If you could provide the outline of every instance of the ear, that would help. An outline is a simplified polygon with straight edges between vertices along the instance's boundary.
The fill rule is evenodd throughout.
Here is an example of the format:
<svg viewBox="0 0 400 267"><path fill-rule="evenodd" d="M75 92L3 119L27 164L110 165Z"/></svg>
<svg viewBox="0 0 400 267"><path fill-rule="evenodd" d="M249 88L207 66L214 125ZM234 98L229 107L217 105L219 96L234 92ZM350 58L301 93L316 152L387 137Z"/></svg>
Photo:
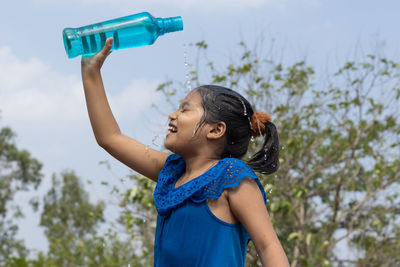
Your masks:
<svg viewBox="0 0 400 267"><path fill-rule="evenodd" d="M214 140L219 139L223 137L226 131L226 124L223 122L220 122L216 123L209 125L207 136L208 139L212 139Z"/></svg>

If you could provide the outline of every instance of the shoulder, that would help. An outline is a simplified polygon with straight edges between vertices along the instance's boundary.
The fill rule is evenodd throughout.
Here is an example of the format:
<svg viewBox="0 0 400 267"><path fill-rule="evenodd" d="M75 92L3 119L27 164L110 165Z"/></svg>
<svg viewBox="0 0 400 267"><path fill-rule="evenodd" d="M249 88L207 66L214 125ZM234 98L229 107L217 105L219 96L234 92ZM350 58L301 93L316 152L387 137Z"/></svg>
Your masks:
<svg viewBox="0 0 400 267"><path fill-rule="evenodd" d="M250 195L256 193L260 193L260 188L257 182L254 178L248 177L244 177L240 182L238 186L229 188L228 187L227 194L228 192L227 196L235 196L239 194L246 195ZM262 196L262 195L263 194L259 195Z"/></svg>
<svg viewBox="0 0 400 267"><path fill-rule="evenodd" d="M239 159L235 158L224 158L219 162L218 167L215 172L209 174L213 176L212 178L215 182L208 185L205 189L208 191L215 193L215 195L211 198L215 198L219 197L224 190L227 190L228 194L232 194L239 191L243 194L247 194L252 192L257 191L265 203L267 202L265 193L262 185L254 171L243 161Z"/></svg>
<svg viewBox="0 0 400 267"><path fill-rule="evenodd" d="M233 158L226 158L226 161L229 166L232 166L229 171L227 175L228 177L233 176L235 180L234 186L228 187L228 196L237 196L256 195L260 197L266 205L267 200L264 189L258 177L252 169L243 161L239 159Z"/></svg>
<svg viewBox="0 0 400 267"><path fill-rule="evenodd" d="M221 170L224 172L226 176L231 177L231 176L239 178L241 182L241 180L246 177L254 178L258 178L257 177L253 170L243 161L239 159L235 158L225 158L220 160L220 164L219 165Z"/></svg>
<svg viewBox="0 0 400 267"><path fill-rule="evenodd" d="M238 186L230 188L226 191L226 196L228 200L230 208L235 216L243 223L243 220L245 220L245 217L251 217L253 213L266 210L266 198L265 193L263 189L260 185L259 181L249 177L245 177Z"/></svg>

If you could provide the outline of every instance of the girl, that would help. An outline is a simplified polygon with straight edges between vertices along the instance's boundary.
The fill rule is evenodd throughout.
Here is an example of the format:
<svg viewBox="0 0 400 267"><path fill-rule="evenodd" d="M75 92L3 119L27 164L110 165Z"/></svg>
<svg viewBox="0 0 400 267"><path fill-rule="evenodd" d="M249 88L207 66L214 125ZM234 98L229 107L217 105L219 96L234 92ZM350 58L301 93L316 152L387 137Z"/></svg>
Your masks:
<svg viewBox="0 0 400 267"><path fill-rule="evenodd" d="M92 127L98 144L117 159L139 173L157 182L154 199L158 214L155 241L154 266L212 266L245 266L246 249L249 239L253 241L263 266L289 266L286 256L274 231L268 215L264 190L253 170L268 174L277 170L279 153L277 132L268 114L254 113L248 101L240 95L230 89L217 86L201 86L188 94L177 111L169 115L169 131L164 144L173 154L149 149L143 144L122 134L114 118L106 97L100 71L105 59L109 55L113 39L109 38L101 51L92 57L82 58L82 77L88 111ZM248 148L250 138L261 134L265 136L265 141L262 149L246 164L239 159L244 156Z"/></svg>

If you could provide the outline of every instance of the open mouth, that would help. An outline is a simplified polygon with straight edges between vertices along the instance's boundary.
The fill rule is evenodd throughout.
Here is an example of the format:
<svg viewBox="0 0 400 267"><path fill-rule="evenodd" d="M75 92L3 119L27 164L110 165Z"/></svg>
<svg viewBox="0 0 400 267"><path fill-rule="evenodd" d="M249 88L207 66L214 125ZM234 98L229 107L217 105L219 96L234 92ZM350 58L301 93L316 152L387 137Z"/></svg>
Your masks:
<svg viewBox="0 0 400 267"><path fill-rule="evenodd" d="M176 133L177 132L177 128L175 126L171 125L169 125L168 130L170 133Z"/></svg>

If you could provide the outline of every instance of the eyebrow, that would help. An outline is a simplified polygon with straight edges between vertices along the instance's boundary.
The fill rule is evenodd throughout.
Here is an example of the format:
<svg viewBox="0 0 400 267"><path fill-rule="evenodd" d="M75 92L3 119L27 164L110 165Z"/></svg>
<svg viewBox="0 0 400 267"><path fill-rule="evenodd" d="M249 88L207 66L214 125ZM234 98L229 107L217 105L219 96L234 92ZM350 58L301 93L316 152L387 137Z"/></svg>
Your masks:
<svg viewBox="0 0 400 267"><path fill-rule="evenodd" d="M186 101L182 103L181 103L180 107L182 108L186 106L191 106L190 103L191 102Z"/></svg>

